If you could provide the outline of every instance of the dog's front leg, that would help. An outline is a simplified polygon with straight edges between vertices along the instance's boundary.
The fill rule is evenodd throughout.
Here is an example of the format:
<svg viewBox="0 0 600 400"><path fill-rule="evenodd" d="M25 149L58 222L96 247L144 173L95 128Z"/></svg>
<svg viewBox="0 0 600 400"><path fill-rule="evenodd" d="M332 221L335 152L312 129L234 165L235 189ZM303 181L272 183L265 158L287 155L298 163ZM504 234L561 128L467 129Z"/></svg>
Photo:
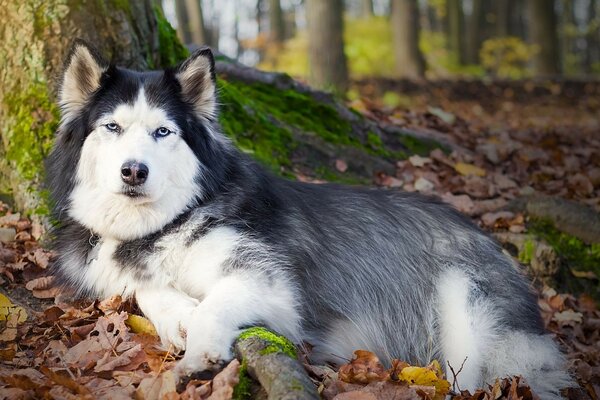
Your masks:
<svg viewBox="0 0 600 400"><path fill-rule="evenodd" d="M194 372L208 370L215 370L232 358L232 344L242 328L258 323L264 324L270 328L293 337L297 336L299 320L291 288L283 281L272 280L259 274L259 276L230 275L223 278L215 285L200 304L194 311L188 324L186 352L176 369L180 377Z"/></svg>
<svg viewBox="0 0 600 400"><path fill-rule="evenodd" d="M189 318L193 311L198 305L199 301L174 288L167 286L168 287L149 288L137 290L135 296L138 304L143 313L154 325L160 337L164 347L168 350L170 346L174 352L185 350L187 331L187 325Z"/></svg>

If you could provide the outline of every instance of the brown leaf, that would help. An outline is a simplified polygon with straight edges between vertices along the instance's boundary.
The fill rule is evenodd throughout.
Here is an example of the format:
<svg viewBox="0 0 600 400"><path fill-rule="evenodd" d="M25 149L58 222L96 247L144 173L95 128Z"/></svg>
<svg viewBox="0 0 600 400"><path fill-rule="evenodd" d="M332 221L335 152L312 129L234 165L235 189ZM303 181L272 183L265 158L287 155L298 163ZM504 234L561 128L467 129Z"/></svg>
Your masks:
<svg viewBox="0 0 600 400"><path fill-rule="evenodd" d="M91 395L90 391L85 387L76 382L69 376L65 373L59 373L52 370L47 367L42 365L40 368L40 372L41 372L55 383L59 385L63 386L68 389L75 393L82 395Z"/></svg>
<svg viewBox="0 0 600 400"><path fill-rule="evenodd" d="M336 159L335 164L335 166L338 171L343 173L347 171L348 167L347 163L344 160L340 159Z"/></svg>
<svg viewBox="0 0 600 400"><path fill-rule="evenodd" d="M55 277L52 275L49 276L41 277L28 282L25 286L29 291L47 289L53 286L55 281Z"/></svg>
<svg viewBox="0 0 600 400"><path fill-rule="evenodd" d="M158 399L162 399L170 393L176 393L176 381L174 373L170 370L164 372L157 377L149 377L142 380L139 385L135 393L136 399L151 400Z"/></svg>
<svg viewBox="0 0 600 400"><path fill-rule="evenodd" d="M146 356L140 344L138 344L115 357L112 352L106 352L102 358L98 360L94 369L95 372L110 371L116 370L127 371L135 370L146 360Z"/></svg>
<svg viewBox="0 0 600 400"><path fill-rule="evenodd" d="M215 376L212 385L212 392L208 399L211 400L228 400L232 398L234 389L239 382L239 374L240 364L238 360L234 359L225 369Z"/></svg>
<svg viewBox="0 0 600 400"><path fill-rule="evenodd" d="M383 381L388 380L390 376L388 371L383 367L378 358L374 353L364 350L358 350L354 352L355 358L348 364L343 365L339 370L339 379L348 383L363 383L361 384L377 381Z"/></svg>

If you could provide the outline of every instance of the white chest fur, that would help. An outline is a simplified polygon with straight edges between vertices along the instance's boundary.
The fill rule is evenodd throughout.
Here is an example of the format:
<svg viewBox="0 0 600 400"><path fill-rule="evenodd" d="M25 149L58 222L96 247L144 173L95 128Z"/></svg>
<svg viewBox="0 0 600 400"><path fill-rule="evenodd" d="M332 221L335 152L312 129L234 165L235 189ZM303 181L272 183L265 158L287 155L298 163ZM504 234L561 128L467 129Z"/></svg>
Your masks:
<svg viewBox="0 0 600 400"><path fill-rule="evenodd" d="M152 252L139 259L139 264L134 267L127 267L115 260L115 253L120 243L110 239L102 239L95 250L97 253L90 262L83 278L85 286L91 288L103 297L118 294L128 296L133 295L137 290L170 286L182 291L192 297L201 300L206 293L223 275L223 267L228 263L242 237L231 227L216 227L190 243L191 229L185 229L175 233L166 235L157 241Z"/></svg>

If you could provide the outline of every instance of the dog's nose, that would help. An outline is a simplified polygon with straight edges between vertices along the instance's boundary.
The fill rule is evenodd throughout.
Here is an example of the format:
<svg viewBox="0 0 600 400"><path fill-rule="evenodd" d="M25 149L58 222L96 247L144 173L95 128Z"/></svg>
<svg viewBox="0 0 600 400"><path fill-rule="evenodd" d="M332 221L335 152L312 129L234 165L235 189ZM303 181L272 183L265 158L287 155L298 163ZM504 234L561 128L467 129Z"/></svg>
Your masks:
<svg viewBox="0 0 600 400"><path fill-rule="evenodd" d="M146 180L148 176L149 172L148 168L144 163L133 161L127 161L122 165L121 170L121 176L124 183L134 186L143 184Z"/></svg>

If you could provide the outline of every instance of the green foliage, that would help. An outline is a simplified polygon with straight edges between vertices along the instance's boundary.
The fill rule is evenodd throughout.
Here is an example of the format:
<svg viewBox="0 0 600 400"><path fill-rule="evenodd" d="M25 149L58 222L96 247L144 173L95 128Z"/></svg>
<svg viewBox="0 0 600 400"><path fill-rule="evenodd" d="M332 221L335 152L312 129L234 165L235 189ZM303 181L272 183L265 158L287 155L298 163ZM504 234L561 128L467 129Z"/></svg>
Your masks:
<svg viewBox="0 0 600 400"><path fill-rule="evenodd" d="M394 72L394 65L395 61L392 49L392 34L390 22L387 17L372 17L368 18L362 18L354 20L350 19L346 19L346 28L344 33L345 47L345 52L348 58L349 68L353 77L358 78L368 76L391 76Z"/></svg>
<svg viewBox="0 0 600 400"><path fill-rule="evenodd" d="M480 52L480 57L482 65L486 70L495 76L502 78L519 79L530 76L531 74L527 67L532 58L538 50L535 46L529 45L517 37L502 37L489 39L483 42Z"/></svg>
<svg viewBox="0 0 600 400"><path fill-rule="evenodd" d="M428 68L427 75L430 78L447 77L451 75L455 75L467 77L482 77L484 74L484 69L478 65L460 65L458 55L448 50L447 39L446 34L439 32L435 32L423 30L420 36L419 45L425 59Z"/></svg>
<svg viewBox="0 0 600 400"><path fill-rule="evenodd" d="M391 38L391 27L388 19L384 17L371 17L364 19L346 19L344 32L345 50L348 61L349 70L352 77L356 78L373 75L382 76L392 76L394 68L394 59ZM282 51L273 59L259 65L260 69L283 71L293 76L308 76L309 71L308 48L308 39L306 31L300 31L296 36L285 43Z"/></svg>
<svg viewBox="0 0 600 400"><path fill-rule="evenodd" d="M345 48L350 73L352 78L359 78L370 76L394 77L394 54L390 21L385 17L372 17L356 19L347 18L345 22L345 30L344 34ZM420 47L427 62L429 77L443 77L453 74L479 77L483 75L484 70L481 66L471 65L464 66L458 63L458 57L447 50L446 39L443 33L431 32L423 30L420 36ZM282 71L292 75L305 77L309 74L308 46L308 40L306 31L300 31L296 36L285 43L283 49L273 57L259 65L260 69ZM440 4L446 3L442 0Z"/></svg>

